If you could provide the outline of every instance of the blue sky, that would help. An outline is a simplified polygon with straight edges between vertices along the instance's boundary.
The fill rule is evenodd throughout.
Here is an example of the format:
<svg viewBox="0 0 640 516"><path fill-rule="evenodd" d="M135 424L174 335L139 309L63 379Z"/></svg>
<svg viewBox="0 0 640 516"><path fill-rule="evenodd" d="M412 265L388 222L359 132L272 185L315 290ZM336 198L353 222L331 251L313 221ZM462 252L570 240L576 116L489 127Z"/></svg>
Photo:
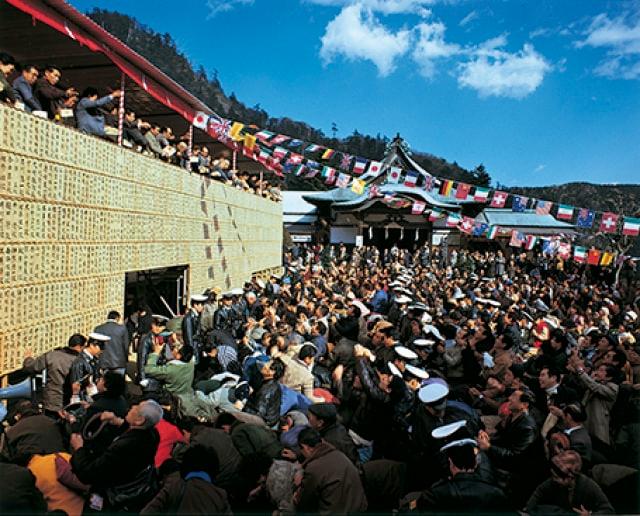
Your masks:
<svg viewBox="0 0 640 516"><path fill-rule="evenodd" d="M470 169L482 162L495 180L507 185L544 185L575 181L603 183L640 183L640 1L540 0L185 0L181 3L145 0L70 0L81 11L97 6L129 14L156 31L171 33L181 50L195 63L218 73L224 89L249 105L259 104L273 116L286 116L307 122L329 133L334 121L341 137L356 129L362 133L394 135L399 131L414 149L429 152Z"/></svg>

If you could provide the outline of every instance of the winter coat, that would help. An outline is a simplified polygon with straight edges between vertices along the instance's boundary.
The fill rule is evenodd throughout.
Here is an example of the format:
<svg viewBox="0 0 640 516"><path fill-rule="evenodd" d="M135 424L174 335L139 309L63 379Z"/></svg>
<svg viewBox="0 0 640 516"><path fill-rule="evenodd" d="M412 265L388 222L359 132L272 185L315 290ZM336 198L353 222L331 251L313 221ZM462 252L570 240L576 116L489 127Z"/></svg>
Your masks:
<svg viewBox="0 0 640 516"><path fill-rule="evenodd" d="M0 490L0 514L30 514L37 513L42 514L47 511L47 505L43 497L41 492L37 489L34 476L27 468L10 463L0 462L0 478L2 478L2 487Z"/></svg>
<svg viewBox="0 0 640 516"><path fill-rule="evenodd" d="M324 514L342 514L364 512L368 506L358 470L346 456L330 444L322 442L314 450L311 456L304 461L303 465L304 473L299 493L297 508L298 512L304 512Z"/></svg>
<svg viewBox="0 0 640 516"><path fill-rule="evenodd" d="M578 380L586 389L582 402L585 408L587 415L587 419L584 424L590 435L598 439L607 444L611 444L610 429L610 411L614 404L618 394L619 386L613 382L601 383L593 379L587 374L577 374Z"/></svg>
<svg viewBox="0 0 640 516"><path fill-rule="evenodd" d="M45 455L63 451L64 447L62 435L60 427L54 420L44 415L39 414L21 418L12 426L5 430L5 451L8 458L14 462L26 463L32 455L38 454Z"/></svg>
<svg viewBox="0 0 640 516"><path fill-rule="evenodd" d="M164 513L179 514L220 514L231 515L232 513L225 490L201 478L182 479L176 472L167 478L163 487L153 499L142 509L141 514L160 514Z"/></svg>
<svg viewBox="0 0 640 516"><path fill-rule="evenodd" d="M125 326L110 320L94 328L94 331L110 337L112 339L106 343L104 349L99 358L99 364L102 369L112 369L125 368L128 361L129 339L129 335Z"/></svg>
<svg viewBox="0 0 640 516"><path fill-rule="evenodd" d="M262 384L260 388L252 393L249 397L243 411L248 413L257 415L261 417L270 428L278 423L280 416L280 409L282 397L282 392L279 383L273 379Z"/></svg>
<svg viewBox="0 0 640 516"><path fill-rule="evenodd" d="M66 347L52 350L36 358L28 358L24 360L23 367L24 371L30 374L39 373L46 369L47 373L47 381L43 391L43 402L45 410L56 412L60 410L69 402L71 395L71 385L68 378L72 364L79 353L71 348Z"/></svg>
<svg viewBox="0 0 640 516"><path fill-rule="evenodd" d="M346 428L340 423L335 422L319 430L324 440L346 455L350 459L352 463L357 464L359 460L358 453L355 445Z"/></svg>
<svg viewBox="0 0 640 516"><path fill-rule="evenodd" d="M574 490L570 498L569 490L550 479L546 480L538 486L526 504L526 512L530 513L541 512L550 512L549 507L559 508L566 513L572 513L574 508L579 508L583 506L592 513L600 513L611 514L615 512L609 501L598 484L583 474L577 474Z"/></svg>
<svg viewBox="0 0 640 516"><path fill-rule="evenodd" d="M439 481L421 494L417 501L417 510L427 512L447 512L460 513L475 512L484 513L503 512L507 507L507 498L501 489L481 479L477 473L466 473L462 472L449 479Z"/></svg>

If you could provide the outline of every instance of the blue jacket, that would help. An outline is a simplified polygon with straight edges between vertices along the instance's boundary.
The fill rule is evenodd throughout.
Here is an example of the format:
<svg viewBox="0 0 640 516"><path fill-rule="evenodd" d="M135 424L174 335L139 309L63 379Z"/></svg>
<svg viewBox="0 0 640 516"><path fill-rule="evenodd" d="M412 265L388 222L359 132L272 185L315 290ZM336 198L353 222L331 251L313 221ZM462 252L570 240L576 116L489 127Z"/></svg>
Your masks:
<svg viewBox="0 0 640 516"><path fill-rule="evenodd" d="M91 134L99 136L104 136L104 116L98 113L97 108L107 104L113 100L113 98L110 94L97 100L92 100L87 97L82 98L78 103L76 107L76 114L77 128L82 131Z"/></svg>
<svg viewBox="0 0 640 516"><path fill-rule="evenodd" d="M13 83L13 87L15 91L17 99L25 105L25 110L29 112L42 110L42 107L38 99L34 97L32 87L24 77L21 75L15 79Z"/></svg>
<svg viewBox="0 0 640 516"><path fill-rule="evenodd" d="M388 302L388 297L387 293L383 290L377 290L374 295L371 301L372 309L373 312L385 314L387 310Z"/></svg>

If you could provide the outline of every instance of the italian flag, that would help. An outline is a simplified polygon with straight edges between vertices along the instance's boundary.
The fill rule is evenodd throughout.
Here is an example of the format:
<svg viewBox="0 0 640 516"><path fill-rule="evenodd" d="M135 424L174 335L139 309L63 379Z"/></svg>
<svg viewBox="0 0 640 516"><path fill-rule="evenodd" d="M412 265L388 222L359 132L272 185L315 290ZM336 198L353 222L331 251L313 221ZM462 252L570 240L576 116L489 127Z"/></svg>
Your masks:
<svg viewBox="0 0 640 516"><path fill-rule="evenodd" d="M638 236L640 233L640 218L625 217L624 220L622 232L623 235L634 236Z"/></svg>
<svg viewBox="0 0 640 516"><path fill-rule="evenodd" d="M558 204L557 217L559 219L569 220L573 217L573 213L574 209L572 206L568 205L564 205L560 204L559 206Z"/></svg>
<svg viewBox="0 0 640 516"><path fill-rule="evenodd" d="M497 237L499 229L499 226L493 225L489 228L487 235L487 238L490 239L494 239Z"/></svg>
<svg viewBox="0 0 640 516"><path fill-rule="evenodd" d="M584 247L580 246L576 246L574 249L574 259L576 262L583 263L586 261L587 255L587 249Z"/></svg>
<svg viewBox="0 0 640 516"><path fill-rule="evenodd" d="M490 190L488 188L476 187L475 190L473 199L477 202L487 202Z"/></svg>
<svg viewBox="0 0 640 516"><path fill-rule="evenodd" d="M255 134L255 138L259 139L263 141L267 140L273 136L274 136L274 133L266 130L263 130L256 133Z"/></svg>

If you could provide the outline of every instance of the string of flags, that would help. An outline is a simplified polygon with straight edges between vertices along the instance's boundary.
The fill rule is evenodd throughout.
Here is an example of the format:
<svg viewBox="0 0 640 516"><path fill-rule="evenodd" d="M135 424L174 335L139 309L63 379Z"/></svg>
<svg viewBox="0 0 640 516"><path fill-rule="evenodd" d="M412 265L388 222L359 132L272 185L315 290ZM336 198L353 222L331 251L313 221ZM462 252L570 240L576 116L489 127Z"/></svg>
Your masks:
<svg viewBox="0 0 640 516"><path fill-rule="evenodd" d="M528 234L515 230L488 224L482 221L457 213L435 208L427 208L427 204L423 201L415 200L392 194L385 194L382 201L391 208L405 208L410 206L412 215L424 215L431 223L444 217L446 228L456 228L462 232L473 237L483 237L489 240L494 240L501 236L507 237L509 246L529 251L534 249L538 246L544 254L551 256L557 255L566 261L572 258L577 262L591 265L604 266L618 265L625 257L613 251L591 248L575 245L563 239L567 235L560 235L551 237Z"/></svg>
<svg viewBox="0 0 640 516"><path fill-rule="evenodd" d="M357 195L363 195L368 188L372 198L378 196L370 191L377 185L367 186L366 181L357 176L379 174L383 168L382 162L351 155L347 153L266 130L244 125L240 122L227 120L217 116L198 112L192 123L235 151L242 151L244 156L260 163L267 169L282 177L287 173L306 178L320 177L326 185L341 188L351 188ZM522 213L532 209L537 215L551 215L557 219L570 223L581 229L598 229L601 233L613 234L620 233L625 236L636 237L640 236L640 218L624 216L611 212L602 212L520 195L449 179L439 178L430 174L426 177L414 170L404 170L400 167L390 166L387 171L386 184L402 184L407 187L420 188L428 192L437 191L441 196L463 201L470 201L487 204L492 208L507 209L509 204L512 211Z"/></svg>

